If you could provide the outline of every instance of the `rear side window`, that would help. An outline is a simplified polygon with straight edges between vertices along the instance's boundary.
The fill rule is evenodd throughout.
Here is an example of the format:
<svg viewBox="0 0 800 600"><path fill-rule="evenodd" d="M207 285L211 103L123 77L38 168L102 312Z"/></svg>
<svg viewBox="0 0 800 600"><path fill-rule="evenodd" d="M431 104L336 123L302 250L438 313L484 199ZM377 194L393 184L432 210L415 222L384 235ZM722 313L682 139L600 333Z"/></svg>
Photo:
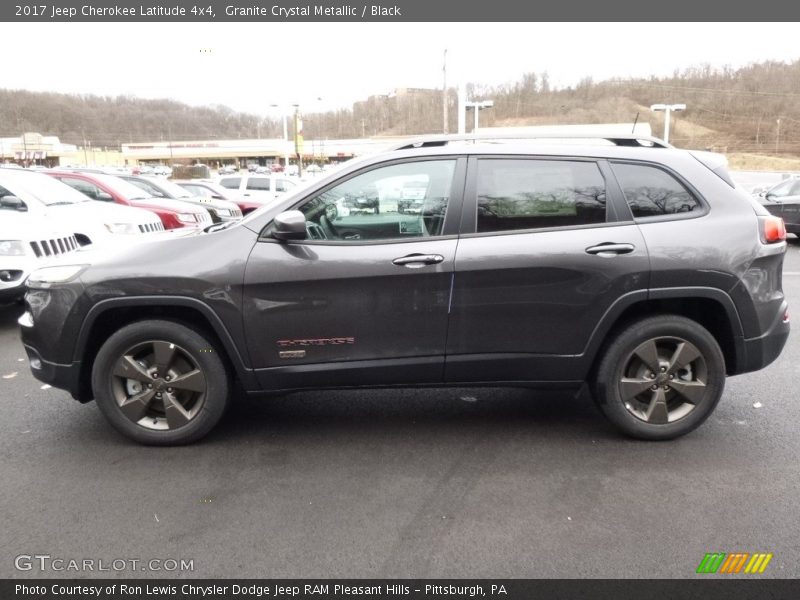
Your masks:
<svg viewBox="0 0 800 600"><path fill-rule="evenodd" d="M505 231L580 225L606 222L606 193L605 182L595 162L523 159L481 159L478 168L478 201L477 232Z"/></svg>
<svg viewBox="0 0 800 600"><path fill-rule="evenodd" d="M233 189L238 190L240 185L241 179L240 177L231 177L227 178L220 179L220 185L228 189Z"/></svg>
<svg viewBox="0 0 800 600"><path fill-rule="evenodd" d="M613 163L613 170L621 186L634 218L642 218L685 213L702 210L702 206L690 191L674 177L662 169L646 165L639 165L623 163Z"/></svg>
<svg viewBox="0 0 800 600"><path fill-rule="evenodd" d="M270 179L266 178L250 178L247 183L246 189L251 190L257 190L270 191Z"/></svg>

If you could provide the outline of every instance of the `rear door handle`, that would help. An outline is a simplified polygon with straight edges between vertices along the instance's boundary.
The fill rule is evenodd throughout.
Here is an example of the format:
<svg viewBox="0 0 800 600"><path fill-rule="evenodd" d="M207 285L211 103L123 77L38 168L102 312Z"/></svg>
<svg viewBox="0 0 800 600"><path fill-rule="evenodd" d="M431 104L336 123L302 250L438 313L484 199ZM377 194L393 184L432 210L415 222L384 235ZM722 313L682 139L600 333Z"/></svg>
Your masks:
<svg viewBox="0 0 800 600"><path fill-rule="evenodd" d="M411 254L406 256L397 258L392 261L394 265L403 266L410 268L420 268L428 265L437 264L443 262L445 258L441 255L435 254Z"/></svg>
<svg viewBox="0 0 800 600"><path fill-rule="evenodd" d="M585 249L585 253L602 256L613 256L621 254L627 254L633 252L635 248L634 244L624 243L602 243Z"/></svg>

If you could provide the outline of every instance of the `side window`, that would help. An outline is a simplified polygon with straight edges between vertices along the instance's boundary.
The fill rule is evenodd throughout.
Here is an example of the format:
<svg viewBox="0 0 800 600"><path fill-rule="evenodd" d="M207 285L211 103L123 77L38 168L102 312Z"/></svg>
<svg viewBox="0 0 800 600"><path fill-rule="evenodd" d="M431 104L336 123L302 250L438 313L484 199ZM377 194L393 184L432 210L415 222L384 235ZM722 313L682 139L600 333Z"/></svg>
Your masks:
<svg viewBox="0 0 800 600"><path fill-rule="evenodd" d="M276 179L275 184L276 192L285 192L295 187L295 183L291 181L284 179Z"/></svg>
<svg viewBox="0 0 800 600"><path fill-rule="evenodd" d="M613 170L621 186L628 204L635 218L642 218L682 213L689 213L702 209L701 204L677 179L662 169L646 165L640 165L624 163L613 163Z"/></svg>
<svg viewBox="0 0 800 600"><path fill-rule="evenodd" d="M594 162L524 159L481 159L478 168L478 201L477 232L504 231L579 225L606 222L606 194L605 181L598 167Z"/></svg>
<svg viewBox="0 0 800 600"><path fill-rule="evenodd" d="M225 187L227 189L231 189L238 190L241 182L241 177L229 177L227 178L222 178L219 182L221 186Z"/></svg>
<svg viewBox="0 0 800 600"><path fill-rule="evenodd" d="M270 178L248 178L246 189L250 190L269 191L270 189Z"/></svg>
<svg viewBox="0 0 800 600"><path fill-rule="evenodd" d="M360 241L421 238L441 235L445 216L452 190L456 161L449 159L412 162L380 167L354 177L310 199L299 208L306 216L310 239L345 241Z"/></svg>
<svg viewBox="0 0 800 600"><path fill-rule="evenodd" d="M59 180L92 199L97 200L101 190L92 183L80 179L65 177Z"/></svg>

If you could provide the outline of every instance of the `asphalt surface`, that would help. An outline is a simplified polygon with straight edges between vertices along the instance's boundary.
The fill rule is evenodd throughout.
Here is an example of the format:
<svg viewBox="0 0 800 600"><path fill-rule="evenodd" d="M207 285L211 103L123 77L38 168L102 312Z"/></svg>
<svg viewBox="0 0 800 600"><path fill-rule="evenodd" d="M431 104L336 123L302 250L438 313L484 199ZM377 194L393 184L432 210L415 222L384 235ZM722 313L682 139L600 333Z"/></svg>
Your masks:
<svg viewBox="0 0 800 600"><path fill-rule="evenodd" d="M0 577L108 576L241 577L692 577L705 552L770 552L775 555L764 576L798 577L800 502L800 396L798 392L800 341L796 326L780 359L762 372L731 378L717 410L701 429L675 442L652 443L629 440L612 431L588 398L513 389L456 389L303 393L237 406L204 442L188 447L159 449L137 446L112 431L93 404L80 405L58 389L44 389L29 373L15 323L19 308L0 309ZM28 553L75 560L152 559L193 559L193 571L157 572L126 569L116 572L16 570L14 557ZM784 285L791 306L800 307L800 244L794 243L787 254Z"/></svg>

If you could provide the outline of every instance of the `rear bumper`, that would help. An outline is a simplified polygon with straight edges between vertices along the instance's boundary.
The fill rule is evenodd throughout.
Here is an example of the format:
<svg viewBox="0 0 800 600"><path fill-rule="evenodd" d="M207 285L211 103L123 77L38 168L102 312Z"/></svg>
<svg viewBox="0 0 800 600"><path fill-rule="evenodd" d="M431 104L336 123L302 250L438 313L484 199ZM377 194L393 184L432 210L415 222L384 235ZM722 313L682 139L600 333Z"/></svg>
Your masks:
<svg viewBox="0 0 800 600"><path fill-rule="evenodd" d="M784 347L789 335L790 327L789 321L783 321L788 305L784 302L775 321L764 335L744 340L744 360L741 368L737 369L737 373L744 373L759 370L767 366L777 359Z"/></svg>

